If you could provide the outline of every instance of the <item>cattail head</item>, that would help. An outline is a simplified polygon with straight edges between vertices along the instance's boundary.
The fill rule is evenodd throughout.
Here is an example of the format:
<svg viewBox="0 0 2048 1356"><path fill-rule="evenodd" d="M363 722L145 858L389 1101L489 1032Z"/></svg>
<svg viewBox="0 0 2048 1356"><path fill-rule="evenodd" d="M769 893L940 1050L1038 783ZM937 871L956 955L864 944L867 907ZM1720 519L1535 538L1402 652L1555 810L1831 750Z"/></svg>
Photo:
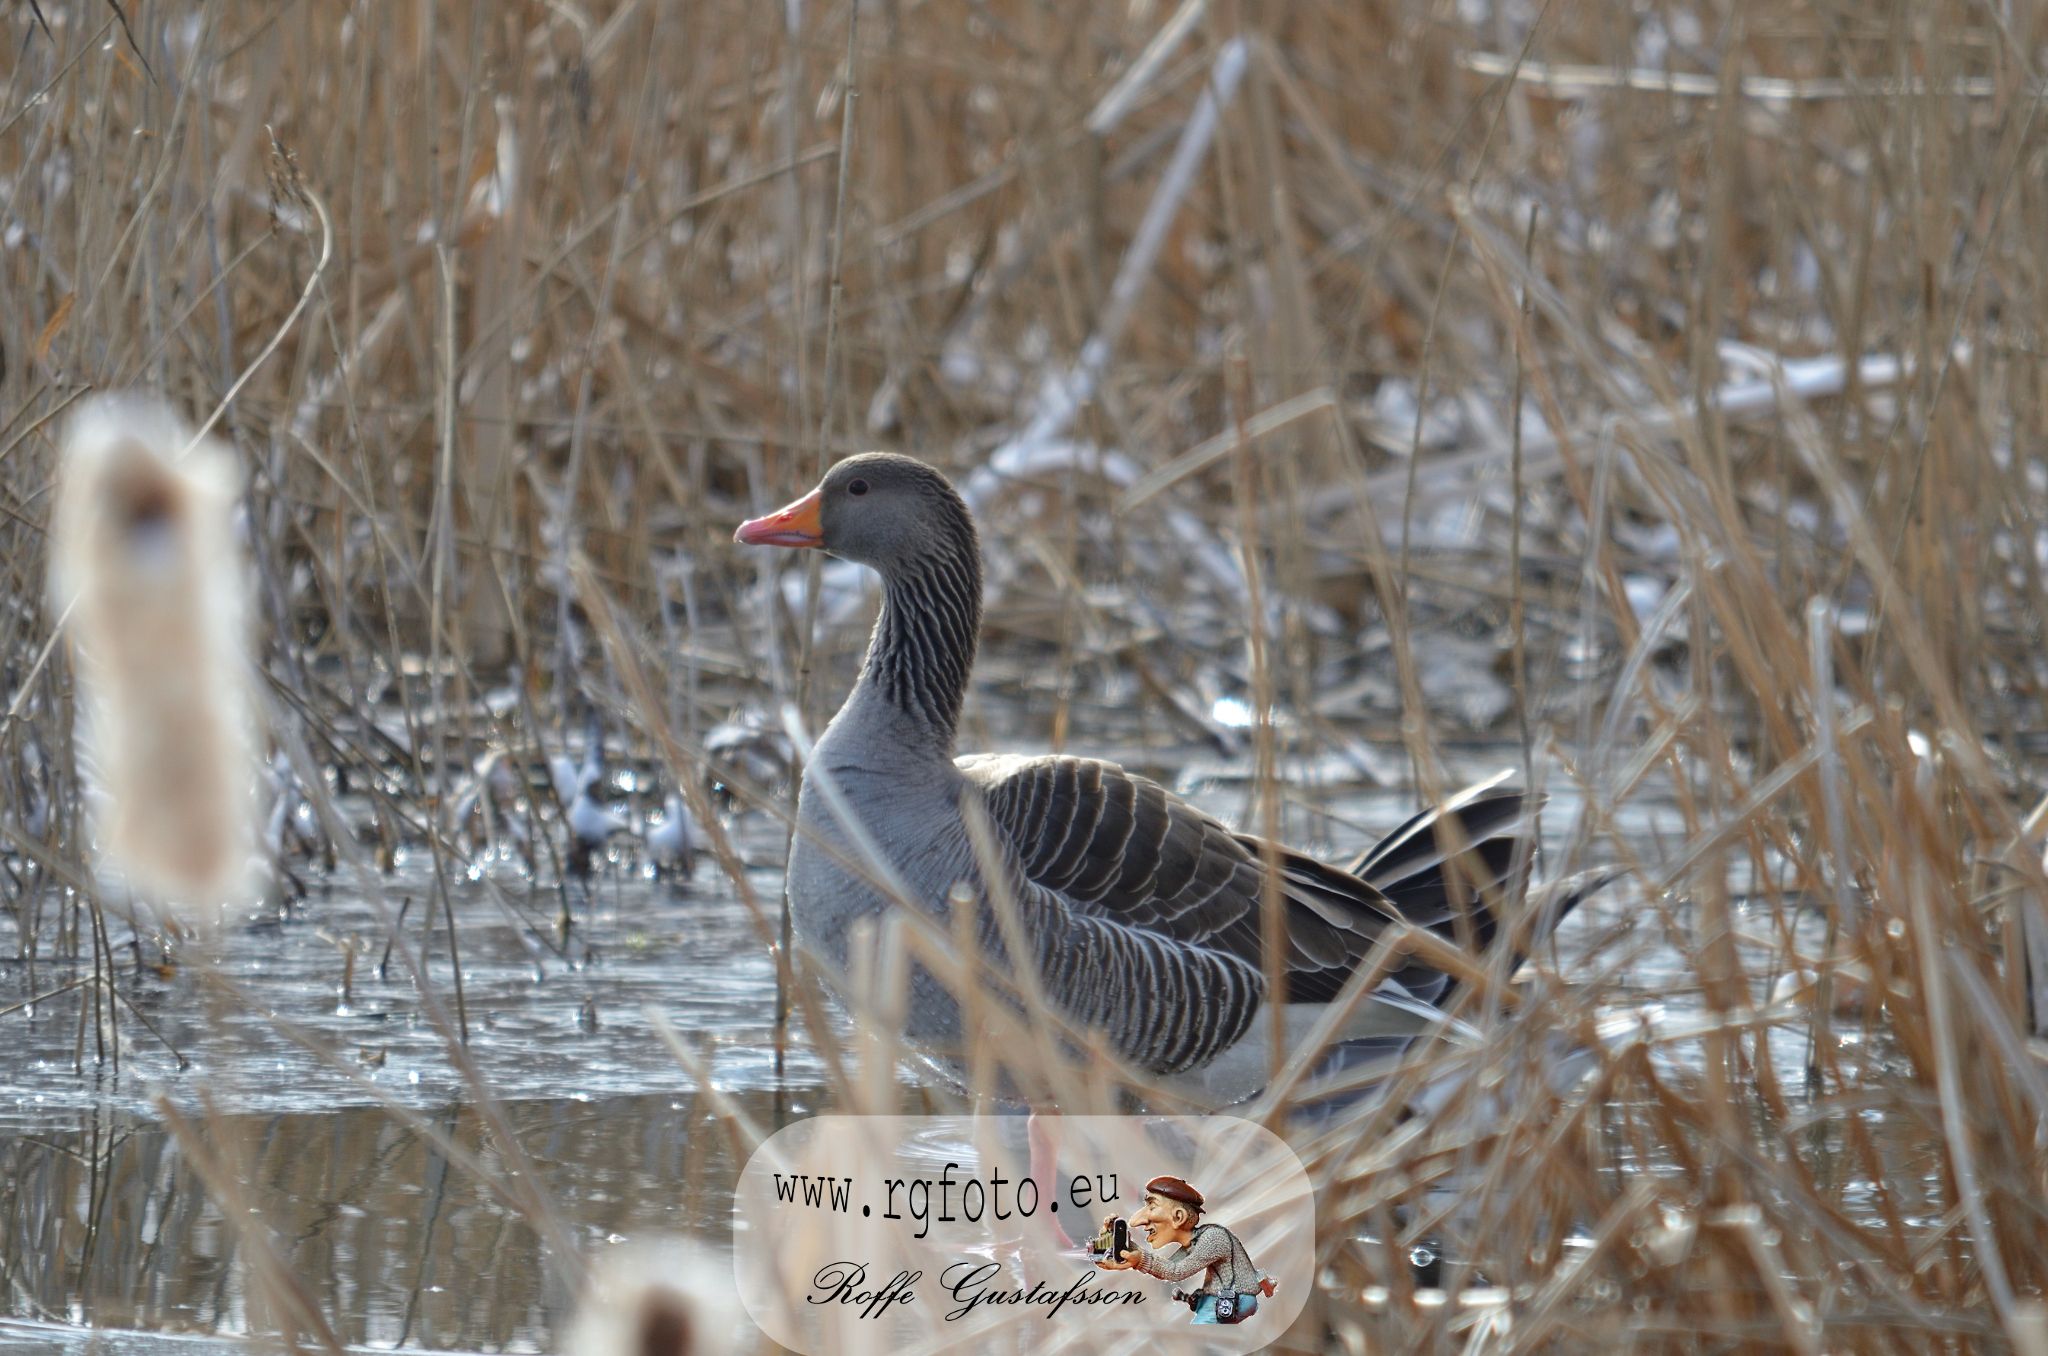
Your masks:
<svg viewBox="0 0 2048 1356"><path fill-rule="evenodd" d="M163 903L198 908L204 916L248 888L258 770L253 755L244 571L235 549L231 513L237 477L229 451L210 439L197 442L167 406L141 397L94 399L75 416L67 430L52 515L49 580L53 613L68 627L87 727L86 755L98 774L96 828L101 846L136 887Z"/></svg>
<svg viewBox="0 0 2048 1356"><path fill-rule="evenodd" d="M562 1349L569 1356L711 1356L741 1349L735 1335L747 1330L734 1298L732 1265L688 1242L668 1240L630 1245L612 1251L596 1263Z"/></svg>

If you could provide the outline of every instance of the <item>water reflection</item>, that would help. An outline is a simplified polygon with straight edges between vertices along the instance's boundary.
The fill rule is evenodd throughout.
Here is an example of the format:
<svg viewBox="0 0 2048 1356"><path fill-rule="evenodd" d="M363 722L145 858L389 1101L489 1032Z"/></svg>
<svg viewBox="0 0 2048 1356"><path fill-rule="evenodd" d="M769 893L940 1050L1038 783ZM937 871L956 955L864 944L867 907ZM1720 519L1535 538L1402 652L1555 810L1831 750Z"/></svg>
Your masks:
<svg viewBox="0 0 2048 1356"><path fill-rule="evenodd" d="M219 1118L207 1128L208 1145L231 1156L247 1184L250 1220L233 1228L168 1129L125 1113L82 1113L71 1127L0 1139L0 1277L16 1314L49 1322L204 1333L265 1330L275 1319L258 1311L250 1276L251 1230L261 1229L347 1343L528 1351L542 1348L568 1312L569 1289L529 1219L418 1134L378 1108ZM730 1189L738 1170L728 1139L692 1096L655 1096L516 1102L504 1107L505 1118L578 1244L596 1250L616 1239L689 1230L720 1246L730 1238ZM502 1178L506 1164L474 1110L450 1107L429 1117L455 1144ZM770 1093L743 1095L748 1111L772 1125L780 1114Z"/></svg>
<svg viewBox="0 0 2048 1356"><path fill-rule="evenodd" d="M381 1094L422 1115L501 1183L510 1172L401 961L378 967L385 934L371 903L337 890L315 895L287 917L246 918L227 931L217 974L192 961L163 970L150 941L132 950L117 927L120 1065L94 1061L90 1031L79 1070L80 1001L72 994L6 1016L7 1076L0 1088L0 1313L39 1327L0 1326L0 1351L69 1344L64 1325L198 1335L278 1330L250 1278L250 1235L230 1222L161 1118L159 1096L205 1122L205 1140L247 1184L249 1214L347 1343L483 1350L547 1350L567 1311L570 1290L529 1218L377 1102ZM573 896L569 945L551 930L558 904L552 890L504 903L479 884L454 887L472 1059L573 1240L586 1250L651 1231L694 1230L715 1243L729 1234L730 1185L737 1172L726 1133L707 1124L690 1080L650 1029L649 1007L705 1043L713 1077L765 1125L808 1112L819 1070L805 1045L791 1045L779 1077L770 1029L774 973L751 914L724 882L688 891L616 871ZM444 928L430 938L416 906L405 925L442 1007L454 1013ZM0 965L0 1008L86 972L42 957L32 980L26 964ZM432 898L430 863L407 862L386 885L392 900ZM764 871L757 887L768 900L780 893L777 872ZM0 920L0 955L17 949Z"/></svg>

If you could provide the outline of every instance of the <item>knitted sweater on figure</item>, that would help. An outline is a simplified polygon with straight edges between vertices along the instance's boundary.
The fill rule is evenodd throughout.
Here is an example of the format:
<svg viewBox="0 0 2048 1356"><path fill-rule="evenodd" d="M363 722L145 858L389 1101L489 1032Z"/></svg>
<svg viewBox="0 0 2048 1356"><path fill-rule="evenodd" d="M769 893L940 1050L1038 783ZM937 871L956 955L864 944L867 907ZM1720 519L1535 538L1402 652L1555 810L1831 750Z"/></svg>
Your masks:
<svg viewBox="0 0 2048 1356"><path fill-rule="evenodd" d="M1228 1229L1214 1223L1198 1226L1188 1244L1171 1254L1153 1249L1141 1231L1132 1230L1131 1237L1140 1255L1137 1268L1159 1279L1177 1282L1205 1272L1203 1281L1192 1293L1218 1295L1250 1293L1266 1278L1253 1264L1243 1245Z"/></svg>

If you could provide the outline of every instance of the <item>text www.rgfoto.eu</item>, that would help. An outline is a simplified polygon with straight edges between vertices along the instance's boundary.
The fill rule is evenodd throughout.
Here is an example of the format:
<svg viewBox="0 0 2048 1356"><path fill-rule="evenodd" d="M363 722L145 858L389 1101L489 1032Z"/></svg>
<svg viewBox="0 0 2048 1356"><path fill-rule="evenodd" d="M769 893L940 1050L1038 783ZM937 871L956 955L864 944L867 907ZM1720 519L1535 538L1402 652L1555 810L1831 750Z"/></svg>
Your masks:
<svg viewBox="0 0 2048 1356"><path fill-rule="evenodd" d="M909 1219L918 1225L915 1238L926 1238L931 1223L980 1222L986 1217L1001 1221L1035 1216L1042 1198L1035 1178L1009 1178L998 1168L987 1178L953 1176L959 1164L948 1162L937 1178L886 1178L882 1180L884 1208L880 1217L893 1221ZM856 1181L850 1176L774 1173L776 1202L844 1214L852 1209ZM1114 1202L1117 1197L1117 1176L1113 1174L1075 1175L1067 1184L1065 1203L1083 1211L1092 1204ZM1060 1210L1063 1200L1055 1188L1047 1205L1053 1214ZM872 1203L860 1204L862 1217L873 1216Z"/></svg>

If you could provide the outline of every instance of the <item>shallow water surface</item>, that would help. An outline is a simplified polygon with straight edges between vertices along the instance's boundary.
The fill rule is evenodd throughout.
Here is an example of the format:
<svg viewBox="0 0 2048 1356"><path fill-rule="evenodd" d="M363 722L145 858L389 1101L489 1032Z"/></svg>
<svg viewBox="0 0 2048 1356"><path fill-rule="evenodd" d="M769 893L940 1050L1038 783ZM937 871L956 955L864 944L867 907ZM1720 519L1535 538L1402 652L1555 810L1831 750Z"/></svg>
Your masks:
<svg viewBox="0 0 2048 1356"><path fill-rule="evenodd" d="M525 1216L382 1103L389 1098L432 1125L497 1179L509 1173L401 956L383 957L385 931L370 899L319 888L286 916L245 917L224 931L219 969L193 959L162 968L152 942L136 956L111 920L125 1002L117 1011L120 1064L95 1059L95 1033L81 1033L79 997L70 993L0 1018L10 1049L0 1103L0 1314L40 1324L224 1334L275 1328L275 1319L250 1312L245 1229L232 1228L164 1121L159 1098L203 1123L202 1135L251 1185L247 1208L349 1343L527 1351L547 1345L567 1310L564 1282ZM572 925L566 947L554 930L560 897L504 873L510 910L474 881L453 886L472 1062L576 1243L586 1248L652 1232L699 1231L715 1241L730 1230L731 1144L646 1016L656 1009L701 1050L717 1083L764 1125L809 1113L820 1072L809 1049L793 1039L777 1074L773 968L749 908L707 864L692 885L651 881L622 865L570 890ZM420 902L431 897L431 864L415 857L383 885L389 908L412 896L404 935L430 950L425 970L440 1008L456 1023L444 919L428 942ZM0 1008L30 997L26 964L0 966ZM0 1349L59 1341L62 1328L0 1329ZM41 961L35 993L59 986L75 969ZM780 838L766 827L742 851L779 855ZM779 870L758 872L760 898L779 898ZM345 953L357 952L344 992Z"/></svg>
<svg viewBox="0 0 2048 1356"><path fill-rule="evenodd" d="M154 942L124 946L124 928L110 919L123 1004L118 1008L119 1062L95 1059L95 1032L82 1032L78 999L70 994L4 1017L10 1076L0 1096L0 1131L46 1125L52 1111L114 1107L147 1114L160 1094L181 1101L202 1091L236 1112L319 1112L394 1096L421 1107L456 1098L464 1085L403 954L386 951L386 930L372 901L335 883L285 913L246 918L225 930L218 971L192 957L162 967ZM572 921L566 945L558 934L559 894L509 877L497 893L467 880L451 885L463 980L459 999L452 980L446 920L437 909L429 937L424 901L432 897L431 866L418 856L381 883L387 911L404 910L403 929L450 1033L467 1021L469 1056L491 1089L507 1100L630 1095L678 1087L681 1073L645 1018L649 1007L709 1044L714 1068L738 1087L774 1082L772 1027L774 968L752 914L707 863L692 886L646 880L624 868L568 888ZM0 1007L31 997L25 965L0 962ZM76 967L42 962L34 991L46 993L79 972ZM807 1052L797 1047L785 1071L794 1086L816 1080ZM771 910L779 897L780 871L753 872L756 891ZM0 945L12 949L11 925L0 920Z"/></svg>

